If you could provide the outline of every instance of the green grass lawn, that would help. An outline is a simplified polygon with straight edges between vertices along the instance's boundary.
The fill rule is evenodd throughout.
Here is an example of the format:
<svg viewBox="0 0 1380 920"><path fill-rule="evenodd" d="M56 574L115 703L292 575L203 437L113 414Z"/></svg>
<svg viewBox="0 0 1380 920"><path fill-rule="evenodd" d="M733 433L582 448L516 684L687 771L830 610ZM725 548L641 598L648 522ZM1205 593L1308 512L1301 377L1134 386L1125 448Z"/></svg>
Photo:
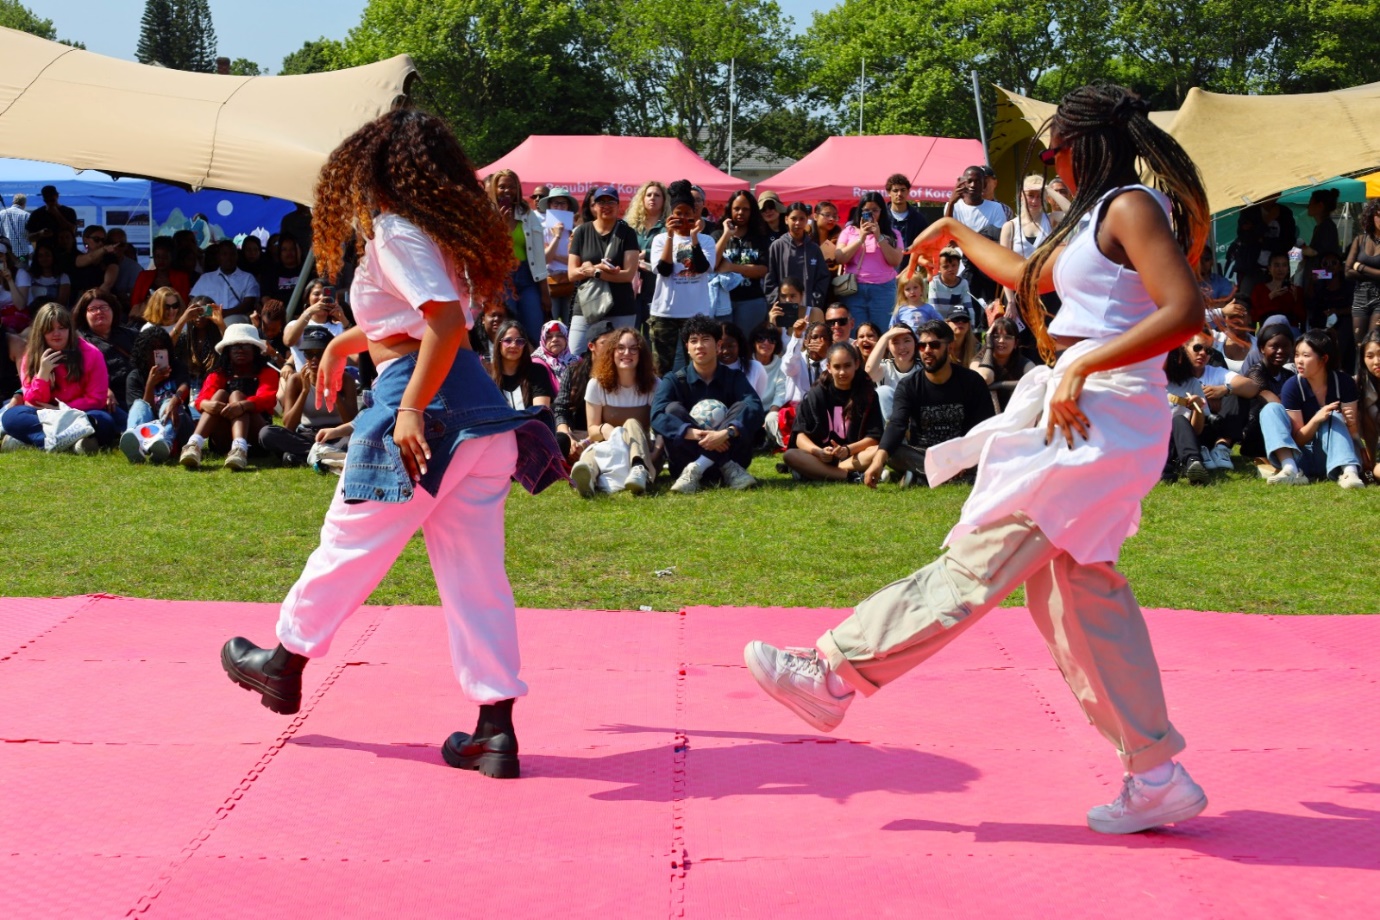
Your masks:
<svg viewBox="0 0 1380 920"><path fill-rule="evenodd" d="M774 471L772 460L759 459L751 469L763 485L747 494L716 490L683 498L666 492L638 499L625 494L585 501L563 486L535 498L516 488L508 503L508 568L520 606L668 610L687 605L849 606L872 590L932 559L969 489L952 485L935 490L794 484ZM93 458L24 451L0 455L0 532L3 536L0 595L35 596L104 593L160 598L278 602L312 549L336 479L304 470L267 466L232 475L214 457L195 475L176 467L130 466L118 452ZM1380 556L1380 488L1348 493L1331 484L1270 488L1244 468L1206 487L1158 486L1145 502L1142 532L1126 544L1121 564L1144 606L1281 614L1380 612L1375 565ZM420 536L416 537L370 600L379 604L436 604L437 596ZM675 566L669 577L653 573Z"/></svg>

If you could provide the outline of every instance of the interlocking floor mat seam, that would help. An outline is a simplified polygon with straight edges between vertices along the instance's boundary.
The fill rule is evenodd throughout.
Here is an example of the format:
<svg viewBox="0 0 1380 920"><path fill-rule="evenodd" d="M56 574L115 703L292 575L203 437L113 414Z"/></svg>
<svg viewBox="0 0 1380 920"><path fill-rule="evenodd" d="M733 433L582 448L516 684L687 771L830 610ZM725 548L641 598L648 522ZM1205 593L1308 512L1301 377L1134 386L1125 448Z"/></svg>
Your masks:
<svg viewBox="0 0 1380 920"><path fill-rule="evenodd" d="M685 917L686 877L689 862L687 844L685 837L685 803L687 776L688 735L685 723L688 661L686 635L687 612L683 607L678 614L676 645L675 703L670 812L672 829L671 850L671 868L668 918Z"/></svg>
<svg viewBox="0 0 1380 920"><path fill-rule="evenodd" d="M93 594L87 596L86 602L72 611L69 615L53 623L36 635L4 654L0 656L0 664L18 655L56 629L92 607L101 600L117 598L119 596L104 594Z"/></svg>
<svg viewBox="0 0 1380 920"><path fill-rule="evenodd" d="M220 823L231 811L292 737L301 727L324 696L349 666L358 663L352 660L357 652L364 646L378 626L385 608L376 608L374 620L364 630L339 663L334 667L299 711L230 793L203 827L156 877L150 888L125 914L128 918L146 912L176 874L210 837Z"/></svg>

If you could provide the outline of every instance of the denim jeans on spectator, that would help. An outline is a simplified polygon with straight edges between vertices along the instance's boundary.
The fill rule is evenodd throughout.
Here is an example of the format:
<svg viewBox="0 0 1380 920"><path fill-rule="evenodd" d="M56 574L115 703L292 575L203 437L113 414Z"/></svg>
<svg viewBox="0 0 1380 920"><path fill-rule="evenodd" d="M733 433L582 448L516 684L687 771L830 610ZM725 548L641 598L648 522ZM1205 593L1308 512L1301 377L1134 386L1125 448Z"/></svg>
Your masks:
<svg viewBox="0 0 1380 920"><path fill-rule="evenodd" d="M845 299L844 303L850 311L855 329L864 322L871 322L884 332L889 328L890 319L895 307L897 284L894 279L878 284L859 283L857 293Z"/></svg>
<svg viewBox="0 0 1380 920"><path fill-rule="evenodd" d="M6 434L34 447L42 449L44 445L44 432L36 409L28 405L20 405L5 410L0 416L0 426ZM95 431L95 436L101 446L111 446L124 429L111 414L103 410L86 410L86 414ZM124 415L123 410L119 410L120 414Z"/></svg>
<svg viewBox="0 0 1380 920"><path fill-rule="evenodd" d="M1351 436L1339 412L1334 412L1318 430L1307 445L1299 447L1293 438L1292 427L1286 411L1280 403L1269 403L1261 410L1260 423L1267 453L1271 463L1278 465L1275 451L1285 448L1294 450L1299 468L1312 478L1335 478L1346 466L1359 464Z"/></svg>
<svg viewBox="0 0 1380 920"><path fill-rule="evenodd" d="M658 376L663 377L686 366L687 361L686 352L681 340L681 330L688 320L659 317L651 317L648 321L648 337L655 361Z"/></svg>
<svg viewBox="0 0 1380 920"><path fill-rule="evenodd" d="M894 402L895 388L887 385L882 385L875 388L878 399L881 416L884 422L889 419Z"/></svg>
<svg viewBox="0 0 1380 920"><path fill-rule="evenodd" d="M185 443L195 429L195 424L185 409L179 414L179 420L176 426L169 423L170 403L165 400L158 414L158 420L164 423L163 438L171 445L177 442ZM146 401L139 399L131 403L125 430L133 430L156 419L152 408Z"/></svg>
<svg viewBox="0 0 1380 920"><path fill-rule="evenodd" d="M505 306L517 316L529 341L539 344L543 317L542 301L540 284L534 280L529 266L523 262L511 276L512 290L505 292Z"/></svg>
<svg viewBox="0 0 1380 920"><path fill-rule="evenodd" d="M745 469L751 464L754 441L752 437L740 434L736 439L731 440L726 451L713 451L702 448L699 442L680 438L667 438L666 443L668 466L672 476L677 476L685 466L703 456L709 459L713 465L713 470L706 472L706 481L711 481L718 476L718 470L724 462L735 461ZM699 427L692 418L688 408L677 402L667 404L666 413L692 427Z"/></svg>
<svg viewBox="0 0 1380 920"><path fill-rule="evenodd" d="M577 355L584 355L588 344L587 333L588 325L583 316L577 313L571 317L567 346L570 352ZM634 327L636 319L635 315L607 316L606 321L612 322L614 329L626 327Z"/></svg>
<svg viewBox="0 0 1380 920"><path fill-rule="evenodd" d="M736 325L750 338L752 331L766 319L769 307L764 297L732 302L732 322Z"/></svg>

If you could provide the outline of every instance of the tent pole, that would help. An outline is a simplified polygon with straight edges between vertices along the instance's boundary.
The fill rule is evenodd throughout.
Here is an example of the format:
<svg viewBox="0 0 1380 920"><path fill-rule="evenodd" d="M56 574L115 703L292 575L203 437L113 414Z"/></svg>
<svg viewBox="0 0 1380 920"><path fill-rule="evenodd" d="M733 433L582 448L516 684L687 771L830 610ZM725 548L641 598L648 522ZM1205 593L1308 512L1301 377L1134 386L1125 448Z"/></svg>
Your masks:
<svg viewBox="0 0 1380 920"><path fill-rule="evenodd" d="M736 58L731 58L730 65L729 106L729 125L728 146L727 171L731 176L733 167L733 139L734 117L735 85L735 72Z"/></svg>
<svg viewBox="0 0 1380 920"><path fill-rule="evenodd" d="M986 165L990 166L990 156L988 152L988 143L985 128L984 116L981 102L978 75L976 70L971 70L971 76L979 131Z"/></svg>
<svg viewBox="0 0 1380 920"><path fill-rule="evenodd" d="M865 56L861 61L859 88L859 125L858 133L861 137L864 132L864 113L865 91Z"/></svg>
<svg viewBox="0 0 1380 920"><path fill-rule="evenodd" d="M300 271L298 279L286 308L286 321L290 322L295 319L308 281L314 276L316 259L314 249L309 246Z"/></svg>

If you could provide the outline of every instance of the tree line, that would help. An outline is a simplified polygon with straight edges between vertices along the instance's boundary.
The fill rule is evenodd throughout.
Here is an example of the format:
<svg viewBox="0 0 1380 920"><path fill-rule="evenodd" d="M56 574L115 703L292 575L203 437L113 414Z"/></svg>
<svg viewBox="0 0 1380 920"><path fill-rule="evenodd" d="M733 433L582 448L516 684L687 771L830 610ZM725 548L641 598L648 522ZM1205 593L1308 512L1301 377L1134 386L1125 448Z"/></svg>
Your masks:
<svg viewBox="0 0 1380 920"><path fill-rule="evenodd" d="M533 134L621 134L677 136L718 166L728 160L730 104L735 148L755 145L784 156L801 157L831 134L865 132L973 137L979 135L969 73L977 71L990 114L994 83L1049 102L1092 79L1109 79L1139 90L1157 108L1177 108L1192 86L1225 93L1316 93L1380 80L1380 0L957 0L842 0L799 32L774 0L371 0L346 37L309 40L282 61L281 74L304 74L366 64L407 52L421 70L420 102L448 119L477 162L494 160ZM213 71L217 43L206 0L147 0L136 59L184 70ZM0 24L56 38L50 21L38 19L16 0L0 0ZM249 75L268 72L251 60L236 59L231 72Z"/></svg>

